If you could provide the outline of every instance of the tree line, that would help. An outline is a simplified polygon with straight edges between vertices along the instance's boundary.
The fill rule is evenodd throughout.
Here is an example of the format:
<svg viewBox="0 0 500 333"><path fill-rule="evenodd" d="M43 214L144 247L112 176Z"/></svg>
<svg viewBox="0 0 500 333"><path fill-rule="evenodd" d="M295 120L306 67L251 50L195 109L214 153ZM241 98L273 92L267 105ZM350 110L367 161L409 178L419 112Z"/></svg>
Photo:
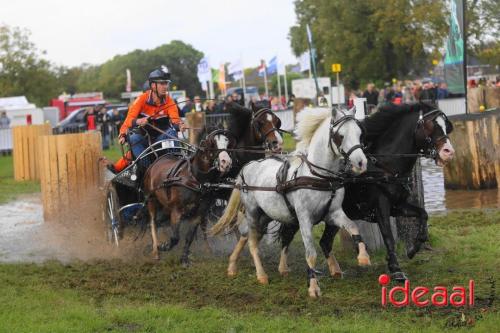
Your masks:
<svg viewBox="0 0 500 333"><path fill-rule="evenodd" d="M441 53L449 27L448 1L422 0L296 0L294 4L298 23L290 29L289 35L293 52L298 56L308 49L306 30L306 24L310 25L317 56L319 75L330 75L331 63L341 63L343 67L343 77L350 87L357 88L361 81L389 81L393 78L427 76L432 65L432 59L441 59ZM468 45L467 53L493 65L500 65L500 6L497 0L465 0L466 4L466 29Z"/></svg>

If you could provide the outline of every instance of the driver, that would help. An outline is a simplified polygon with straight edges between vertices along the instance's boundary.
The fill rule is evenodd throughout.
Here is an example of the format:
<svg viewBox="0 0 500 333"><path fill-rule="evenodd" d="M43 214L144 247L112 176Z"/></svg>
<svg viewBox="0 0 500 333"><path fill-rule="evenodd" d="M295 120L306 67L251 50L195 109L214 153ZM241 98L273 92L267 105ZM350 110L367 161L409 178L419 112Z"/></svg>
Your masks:
<svg viewBox="0 0 500 333"><path fill-rule="evenodd" d="M148 139L145 135L145 131L137 130L137 127L141 127L147 130L151 135L151 144L166 139L177 139L177 130L184 130L184 124L180 121L179 112L177 106L168 93L170 82L170 74L166 66L162 66L150 73L148 79L149 88L135 100L128 111L127 116L120 129L119 134L119 143L123 145L128 134L129 142L133 156L137 158L149 145ZM117 173L126 168L133 159L129 151L124 157L120 158L116 163L112 164L103 157L102 159L107 166L112 172ZM164 132L163 134L152 128L146 124L151 124Z"/></svg>
<svg viewBox="0 0 500 333"><path fill-rule="evenodd" d="M151 72L148 78L150 90L146 91L137 98L129 109L126 119L120 129L119 140L120 144L124 143L128 134L129 142L133 154L136 158L148 147L149 143L147 138L144 132L135 130L136 127L143 127L149 131L152 135L151 144L166 139L177 139L177 130L183 130L184 125L181 122L178 109L175 103L168 93L170 82L171 84L170 75L166 66L163 66ZM163 134L147 125L148 123L153 125L164 132Z"/></svg>

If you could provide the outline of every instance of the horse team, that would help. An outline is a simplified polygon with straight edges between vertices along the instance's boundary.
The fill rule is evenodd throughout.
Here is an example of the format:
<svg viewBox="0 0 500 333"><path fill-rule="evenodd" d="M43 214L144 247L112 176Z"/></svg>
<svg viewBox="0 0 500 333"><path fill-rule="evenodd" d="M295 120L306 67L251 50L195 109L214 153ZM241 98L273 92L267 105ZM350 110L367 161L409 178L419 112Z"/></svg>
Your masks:
<svg viewBox="0 0 500 333"><path fill-rule="evenodd" d="M156 222L160 213L166 216L173 231L171 238L163 248L169 250L180 241L179 228L184 220L188 225L181 262L187 265L190 246L199 226L207 234L206 212L217 198L229 200L224 214L209 232L213 235L238 228L240 237L229 259L228 276L237 275L237 261L247 242L256 270L257 281L267 285L268 279L259 254L259 242L267 231L268 224L274 220L281 224L279 231L282 247L278 270L283 275L288 275L287 252L295 233L299 230L304 244L309 296L315 298L322 294L317 280L316 257L312 228L321 222L326 223L320 245L332 276L342 276L342 271L332 252L332 242L339 228L344 228L350 235L356 247L358 264L362 266L370 265L370 258L356 223L350 220L362 218L379 225L387 250L388 267L391 275L400 282L408 278L398 265L389 216L412 216L418 218L418 232L407 248L407 254L411 259L427 239L427 215L424 209L408 202L408 178L417 159L422 156L434 159L439 166L453 159L454 151L448 136L453 129L445 114L424 102L410 105L397 106L389 104L361 122L355 119L353 110L320 108L306 108L298 114L295 133L299 141L296 150L288 155L279 154L283 143L279 118L268 109L256 107L252 110L233 104L229 109L231 117L228 130L217 130L209 134L202 140L192 157L181 159L164 155L147 170L143 183L153 242L153 258L159 259ZM229 179L235 179L232 190L225 187L209 186Z"/></svg>

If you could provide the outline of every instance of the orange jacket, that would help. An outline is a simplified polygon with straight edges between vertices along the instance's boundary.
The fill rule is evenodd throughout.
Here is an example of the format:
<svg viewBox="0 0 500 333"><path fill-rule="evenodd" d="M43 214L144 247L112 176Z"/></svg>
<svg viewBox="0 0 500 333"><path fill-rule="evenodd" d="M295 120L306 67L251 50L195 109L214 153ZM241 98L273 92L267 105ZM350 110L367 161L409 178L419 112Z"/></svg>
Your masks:
<svg viewBox="0 0 500 333"><path fill-rule="evenodd" d="M128 129L135 125L135 121L141 113L149 116L152 118L168 116L172 124L179 124L180 122L179 112L177 106L169 95L161 101L160 105L155 105L153 98L152 91L149 90L137 97L137 98L129 109L125 120L120 129L120 135L125 135Z"/></svg>

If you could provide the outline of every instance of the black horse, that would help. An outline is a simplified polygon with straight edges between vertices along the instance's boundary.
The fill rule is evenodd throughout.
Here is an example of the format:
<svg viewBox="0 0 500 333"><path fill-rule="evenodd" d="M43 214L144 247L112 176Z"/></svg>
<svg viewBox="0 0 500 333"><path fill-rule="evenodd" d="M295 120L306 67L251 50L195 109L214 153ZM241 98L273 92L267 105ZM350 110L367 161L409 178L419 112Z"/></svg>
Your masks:
<svg viewBox="0 0 500 333"><path fill-rule="evenodd" d="M378 224L387 250L388 268L393 278L398 281L404 281L408 277L400 269L395 250L395 243L390 224L390 216L416 217L419 223L418 234L408 245L407 255L411 260L428 238L427 224L428 216L425 209L408 202L409 196L408 184L414 166L418 157L423 156L434 159L437 165L442 165L453 158L454 151L447 135L454 129L444 113L431 105L423 103L399 106L390 104L381 107L378 112L368 117L362 122L365 127L367 149L365 154L369 157L368 172L354 179L346 179L343 209L351 219L361 219ZM320 242L321 247L326 258L330 258L333 240L339 228L332 226L326 226ZM282 248L288 247L298 228L281 226L280 231Z"/></svg>

